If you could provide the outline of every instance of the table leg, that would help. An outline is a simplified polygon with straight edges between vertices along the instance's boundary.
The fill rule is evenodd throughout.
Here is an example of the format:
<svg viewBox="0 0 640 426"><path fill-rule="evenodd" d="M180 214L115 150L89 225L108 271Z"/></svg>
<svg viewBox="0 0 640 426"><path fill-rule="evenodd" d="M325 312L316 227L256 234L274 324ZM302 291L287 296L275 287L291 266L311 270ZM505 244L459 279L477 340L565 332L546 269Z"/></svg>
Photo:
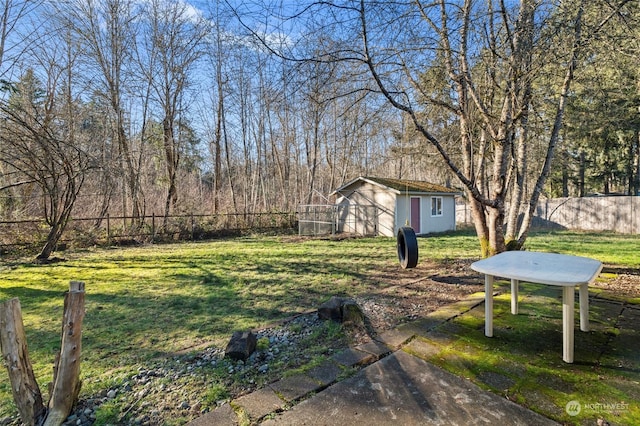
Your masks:
<svg viewBox="0 0 640 426"><path fill-rule="evenodd" d="M511 312L514 316L518 314L518 296L519 284L519 280L513 279L511 281Z"/></svg>
<svg viewBox="0 0 640 426"><path fill-rule="evenodd" d="M571 286L563 286L563 294L562 301L563 305L562 309L563 313L563 361L569 363L573 363L574 357L574 321L575 287Z"/></svg>
<svg viewBox="0 0 640 426"><path fill-rule="evenodd" d="M585 332L589 331L589 307L588 288L588 284L587 283L580 285L579 290L580 316L580 330Z"/></svg>
<svg viewBox="0 0 640 426"><path fill-rule="evenodd" d="M489 337L493 337L493 290L494 276L486 274L485 277L485 336Z"/></svg>

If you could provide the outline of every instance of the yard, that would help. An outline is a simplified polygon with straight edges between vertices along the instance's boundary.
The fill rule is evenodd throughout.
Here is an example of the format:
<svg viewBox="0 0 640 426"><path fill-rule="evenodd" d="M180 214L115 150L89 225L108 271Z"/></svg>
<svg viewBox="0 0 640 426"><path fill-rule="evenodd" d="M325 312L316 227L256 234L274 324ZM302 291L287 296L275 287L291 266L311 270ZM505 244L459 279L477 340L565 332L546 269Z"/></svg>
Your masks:
<svg viewBox="0 0 640 426"><path fill-rule="evenodd" d="M460 232L419 239L421 257L417 269L401 270L395 254L394 238L332 239L305 239L289 236L259 236L208 242L66 252L64 261L45 265L5 261L0 268L0 301L20 297L31 359L42 391L51 380L53 360L59 345L63 296L70 280L86 281L86 314L83 329L83 350L81 403L97 418L96 424L139 422L144 423L183 424L204 410L213 409L217 402L246 393L295 370L314 364L326 355L403 322L418 319L437 308L483 290L482 278L468 267L479 255L478 244L471 232ZM640 304L638 236L565 232L532 234L527 249L559 252L594 257L606 264L605 271L595 287L606 297ZM268 369L257 370L266 362L243 366L220 359L232 331L252 328L275 330L286 326L296 352L283 352L268 360ZM310 320L309 324L281 321L295 317L304 318L332 295L355 297L369 318L367 329L346 329ZM12 423L15 412L8 380L0 379L0 422ZM637 369L630 378L636 385L640 379Z"/></svg>

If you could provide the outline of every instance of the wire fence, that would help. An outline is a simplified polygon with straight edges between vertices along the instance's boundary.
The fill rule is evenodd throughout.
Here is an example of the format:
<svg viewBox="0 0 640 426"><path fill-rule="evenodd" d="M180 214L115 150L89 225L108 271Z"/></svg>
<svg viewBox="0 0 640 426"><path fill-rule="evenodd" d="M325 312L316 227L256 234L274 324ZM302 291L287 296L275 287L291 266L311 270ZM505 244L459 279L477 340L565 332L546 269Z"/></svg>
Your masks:
<svg viewBox="0 0 640 426"><path fill-rule="evenodd" d="M250 232L273 232L292 233L297 230L297 212L269 212L265 213L205 214L192 214L164 216L148 215L139 217L123 216L115 216L76 218L70 220L63 236L58 244L59 251L68 247L117 246L173 241L194 240L202 240L220 237L239 235ZM43 219L28 219L26 220L0 221L0 254L16 252L29 252L37 250L45 244L49 227Z"/></svg>
<svg viewBox="0 0 640 426"><path fill-rule="evenodd" d="M298 231L300 236L313 236L332 235L343 233L364 236L369 236L378 235L381 209L374 205L344 204L320 204L316 205L300 205L298 213Z"/></svg>
<svg viewBox="0 0 640 426"><path fill-rule="evenodd" d="M333 235L336 233L337 221L337 206L332 204L327 204L323 205L303 205L299 206L299 224L298 229L299 235L304 236Z"/></svg>

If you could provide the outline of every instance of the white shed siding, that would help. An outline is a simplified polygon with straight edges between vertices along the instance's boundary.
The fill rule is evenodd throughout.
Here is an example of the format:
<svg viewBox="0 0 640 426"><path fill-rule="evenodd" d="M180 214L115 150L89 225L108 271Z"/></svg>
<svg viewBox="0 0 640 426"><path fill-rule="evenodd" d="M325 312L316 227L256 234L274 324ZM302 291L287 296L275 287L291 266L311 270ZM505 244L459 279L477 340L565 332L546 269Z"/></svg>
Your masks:
<svg viewBox="0 0 640 426"><path fill-rule="evenodd" d="M391 207L384 203L384 207L378 210L378 235L387 236L395 236L394 220L395 216L394 212L393 207L395 203L395 197L393 194L389 194L391 199ZM389 200L385 200L385 202L389 202Z"/></svg>
<svg viewBox="0 0 640 426"><path fill-rule="evenodd" d="M364 235L375 235L394 236L394 214L395 194L369 183L364 184L346 193L342 192L343 196L338 198L337 204L343 206L350 206L350 208L343 210L343 216L338 219L345 222L345 227L344 232L353 232ZM366 208L367 212L361 211ZM363 220L364 216L368 219Z"/></svg>
<svg viewBox="0 0 640 426"><path fill-rule="evenodd" d="M422 220L422 233L431 233L455 230L455 198L450 195L441 195L436 194L423 197L422 207L423 211ZM432 216L432 212L431 203L432 197L442 197L442 216Z"/></svg>
<svg viewBox="0 0 640 426"><path fill-rule="evenodd" d="M397 235L397 232L400 227L407 226L407 224L410 220L410 201L411 195L406 195L408 194L404 193L396 196L396 205L395 224L394 233L388 236L393 236Z"/></svg>
<svg viewBox="0 0 640 426"><path fill-rule="evenodd" d="M395 194L391 193L380 186L366 182L353 194L358 194L358 201L364 205L372 205L376 206L376 229L378 235L393 236L394 232L393 226L394 216Z"/></svg>

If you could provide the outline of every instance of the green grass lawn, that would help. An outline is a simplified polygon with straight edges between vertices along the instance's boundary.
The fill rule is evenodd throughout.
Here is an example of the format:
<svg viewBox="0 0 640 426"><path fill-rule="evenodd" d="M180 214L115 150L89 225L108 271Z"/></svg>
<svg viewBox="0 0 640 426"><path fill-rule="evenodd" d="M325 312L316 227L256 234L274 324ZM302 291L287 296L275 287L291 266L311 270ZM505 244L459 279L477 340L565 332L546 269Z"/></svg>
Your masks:
<svg viewBox="0 0 640 426"><path fill-rule="evenodd" d="M394 238L369 238L340 240L300 240L292 237L261 236L206 242L109 249L95 249L64 253L65 261L46 265L23 262L3 262L0 267L0 301L16 297L20 299L31 359L41 390L51 381L54 356L59 347L64 293L72 279L86 282L86 313L83 329L82 395L90 395L108 387L111 381L134 372L140 365L208 344L224 347L233 331L261 327L294 314L315 309L332 295L357 295L379 290L394 283L380 282L378 271L391 269L403 273L397 264ZM526 245L529 250L554 251L595 257L608 264L631 268L640 268L640 242L636 236L608 234L562 232L533 234ZM479 246L476 237L467 230L454 233L418 239L421 259L441 260L479 257ZM0 418L15 413L6 373L0 373Z"/></svg>
<svg viewBox="0 0 640 426"><path fill-rule="evenodd" d="M54 356L59 347L64 293L73 279L86 282L86 313L83 330L82 394L91 394L107 387L114 377L125 377L142 365L206 343L224 347L233 331L261 327L292 315L314 309L333 295L355 295L386 286L366 277L380 268L396 267L395 242L391 239L355 239L340 241L315 240L299 241L290 238L256 237L208 242L151 246L117 249L99 249L65 254L66 261L47 265L24 263L4 264L0 270L0 302L15 297L20 299L31 359L41 390L51 380ZM0 418L13 412L8 379L0 381Z"/></svg>

